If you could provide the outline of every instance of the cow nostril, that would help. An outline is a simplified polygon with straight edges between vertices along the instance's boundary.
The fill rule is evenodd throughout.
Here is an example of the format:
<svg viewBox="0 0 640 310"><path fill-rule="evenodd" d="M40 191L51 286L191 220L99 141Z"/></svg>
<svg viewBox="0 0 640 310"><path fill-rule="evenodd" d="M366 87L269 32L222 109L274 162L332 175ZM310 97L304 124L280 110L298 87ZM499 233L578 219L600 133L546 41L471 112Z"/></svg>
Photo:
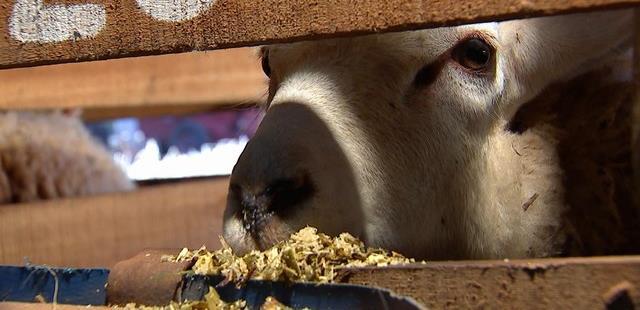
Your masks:
<svg viewBox="0 0 640 310"><path fill-rule="evenodd" d="M314 193L314 187L307 173L299 176L291 178L282 178L269 182L267 186L263 186L262 190L250 187L240 183L232 182L229 188L229 196L228 207L235 211L241 219L245 229L253 235L259 233L270 217L276 215L280 217L287 217L297 210L295 207L300 205L312 197Z"/></svg>
<svg viewBox="0 0 640 310"><path fill-rule="evenodd" d="M293 178L288 178L278 179L272 182L264 189L263 193L270 201L269 209L280 216L285 216L294 211L294 207L301 204L311 198L314 192L314 187L309 176L305 173Z"/></svg>

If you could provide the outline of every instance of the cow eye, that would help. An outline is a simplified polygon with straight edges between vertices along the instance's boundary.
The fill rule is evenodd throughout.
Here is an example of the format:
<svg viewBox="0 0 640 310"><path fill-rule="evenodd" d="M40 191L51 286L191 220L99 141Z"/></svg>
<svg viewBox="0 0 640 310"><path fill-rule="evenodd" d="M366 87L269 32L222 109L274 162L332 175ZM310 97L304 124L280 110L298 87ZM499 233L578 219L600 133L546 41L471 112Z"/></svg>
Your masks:
<svg viewBox="0 0 640 310"><path fill-rule="evenodd" d="M472 38L458 44L452 52L452 58L461 65L466 68L475 71L481 71L485 69L490 65L492 56L494 52L493 47L483 40L479 38Z"/></svg>
<svg viewBox="0 0 640 310"><path fill-rule="evenodd" d="M269 62L269 54L268 50L264 50L263 54L261 58L262 69L266 76L269 77L271 76L271 70Z"/></svg>

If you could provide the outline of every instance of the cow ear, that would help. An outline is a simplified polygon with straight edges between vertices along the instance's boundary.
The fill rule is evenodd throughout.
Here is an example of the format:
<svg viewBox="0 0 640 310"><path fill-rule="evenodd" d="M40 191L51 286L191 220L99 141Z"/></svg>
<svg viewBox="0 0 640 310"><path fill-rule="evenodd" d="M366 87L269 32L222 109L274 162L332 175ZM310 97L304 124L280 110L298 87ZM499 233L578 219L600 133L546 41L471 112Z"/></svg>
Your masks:
<svg viewBox="0 0 640 310"><path fill-rule="evenodd" d="M503 46L504 71L506 80L510 81L511 93L517 98L526 102L551 83L572 78L578 75L603 65L603 60L616 50L626 46L630 47L634 27L632 10L617 10L517 20L500 23L499 36Z"/></svg>

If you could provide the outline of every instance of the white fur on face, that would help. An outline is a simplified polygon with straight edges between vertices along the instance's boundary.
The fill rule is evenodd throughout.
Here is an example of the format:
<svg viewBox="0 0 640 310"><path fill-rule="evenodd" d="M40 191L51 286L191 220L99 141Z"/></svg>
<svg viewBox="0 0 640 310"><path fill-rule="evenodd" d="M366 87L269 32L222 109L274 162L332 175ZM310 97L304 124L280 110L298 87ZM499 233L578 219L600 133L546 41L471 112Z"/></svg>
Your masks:
<svg viewBox="0 0 640 310"><path fill-rule="evenodd" d="M553 254L561 236L557 233L563 208L561 191L552 188L560 182L561 175L553 145L543 134L518 136L505 131L504 126L519 107L549 84L584 69L585 64L621 43L616 37L629 13L619 11L476 25L281 45L268 47L272 97L266 118L236 166L231 182L255 181L277 171L305 170L309 172L316 190L312 198L296 208L294 215L285 217L274 216L268 230L256 237L258 245L265 246L308 224L330 233L349 231L361 236L370 245L387 247L415 257L438 258L473 258L543 256ZM467 70L450 56L451 50L469 37L480 37L496 50L490 66L480 74ZM422 68L434 64L437 71L428 85L416 85L413 80ZM231 214L227 214L225 236L244 236L243 228ZM521 206L537 192L546 206L523 214ZM585 35L585 24L609 22L600 35ZM525 143L536 144L524 156L515 154L512 148ZM236 248L252 247L251 242L233 238ZM291 108L292 103L304 109Z"/></svg>

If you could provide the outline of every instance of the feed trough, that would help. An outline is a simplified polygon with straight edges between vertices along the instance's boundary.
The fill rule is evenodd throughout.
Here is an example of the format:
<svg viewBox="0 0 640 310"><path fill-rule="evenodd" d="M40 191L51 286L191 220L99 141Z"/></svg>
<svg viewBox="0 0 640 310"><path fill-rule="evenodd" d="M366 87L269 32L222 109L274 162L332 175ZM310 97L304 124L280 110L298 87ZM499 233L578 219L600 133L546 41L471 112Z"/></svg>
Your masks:
<svg viewBox="0 0 640 310"><path fill-rule="evenodd" d="M248 309L259 309L268 297L273 297L281 303L295 309L303 308L318 309L423 309L413 299L394 294L387 290L359 285L341 284L292 283L250 280L240 288L233 284L221 284L223 277L185 275L176 295L179 302L203 300L210 287L214 287L222 300L229 303L239 300L245 300ZM88 306L101 306L108 305L108 283L109 269L77 269L30 266L25 267L13 266L0 266L0 302L41 302Z"/></svg>

